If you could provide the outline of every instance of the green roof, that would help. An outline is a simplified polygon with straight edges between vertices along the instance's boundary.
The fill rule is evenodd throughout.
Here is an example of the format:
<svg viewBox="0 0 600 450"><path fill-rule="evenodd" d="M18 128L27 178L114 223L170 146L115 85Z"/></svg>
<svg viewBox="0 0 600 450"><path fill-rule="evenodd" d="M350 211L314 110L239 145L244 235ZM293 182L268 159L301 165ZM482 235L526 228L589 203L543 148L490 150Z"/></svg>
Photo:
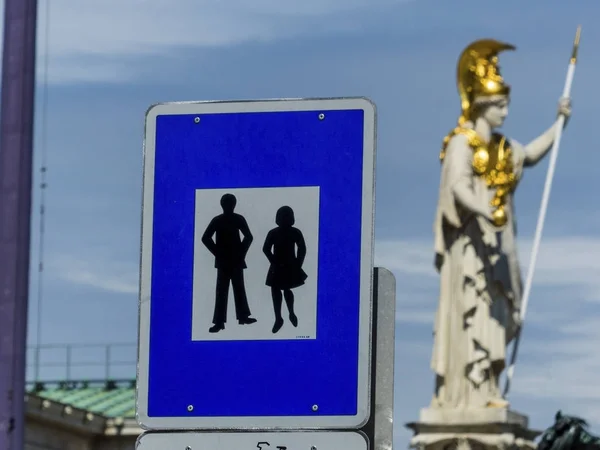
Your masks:
<svg viewBox="0 0 600 450"><path fill-rule="evenodd" d="M42 398L67 405L111 418L117 417L130 418L135 418L135 381L127 381L89 382L69 382L33 383L27 388L28 393L34 394Z"/></svg>

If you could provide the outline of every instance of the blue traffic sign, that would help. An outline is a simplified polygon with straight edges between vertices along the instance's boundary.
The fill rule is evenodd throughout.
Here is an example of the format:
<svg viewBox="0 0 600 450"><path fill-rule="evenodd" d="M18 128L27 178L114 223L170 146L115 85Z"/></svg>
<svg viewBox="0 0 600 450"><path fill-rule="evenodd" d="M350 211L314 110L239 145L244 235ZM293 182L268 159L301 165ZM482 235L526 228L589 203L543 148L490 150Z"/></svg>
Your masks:
<svg viewBox="0 0 600 450"><path fill-rule="evenodd" d="M369 418L374 191L375 113L373 104L363 99L329 99L238 102L169 103L153 106L147 113L144 152L144 176L137 409L138 420L146 429L349 428L362 426Z"/></svg>

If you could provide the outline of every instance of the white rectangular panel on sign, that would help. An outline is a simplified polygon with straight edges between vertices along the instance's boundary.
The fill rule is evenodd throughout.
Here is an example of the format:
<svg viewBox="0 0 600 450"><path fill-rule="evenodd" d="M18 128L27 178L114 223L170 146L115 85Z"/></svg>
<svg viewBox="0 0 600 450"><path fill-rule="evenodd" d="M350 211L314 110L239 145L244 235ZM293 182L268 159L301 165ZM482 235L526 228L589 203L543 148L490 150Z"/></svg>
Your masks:
<svg viewBox="0 0 600 450"><path fill-rule="evenodd" d="M154 106L147 111L145 136L138 365L136 419L145 430L201 429L206 430L299 429L360 429L371 416L371 354L373 294L373 239L375 147L375 106L365 98L327 99L167 103Z"/></svg>
<svg viewBox="0 0 600 450"><path fill-rule="evenodd" d="M319 187L288 187L283 188L217 189L200 189L196 192L192 341L222 341L316 339L319 209ZM215 258L201 241L213 218L221 213L220 200L226 193L236 197L236 212L244 217L253 240L246 255L246 266L243 280L250 314L258 320L251 326L236 324L236 286L231 286L229 295L234 301L232 307L227 309L226 328L216 333L211 333L214 317L215 291L205 287L215 285ZM286 304L283 293L281 305L274 299L269 285L270 263L263 250L269 239L280 227L276 225L277 213L282 205L289 206L294 213L294 225L305 249L305 255L302 269L306 276L301 286L291 290L293 304ZM285 320L280 328L273 332L277 315L288 316L295 315L295 323Z"/></svg>
<svg viewBox="0 0 600 450"><path fill-rule="evenodd" d="M363 434L356 432L332 432L307 431L303 432L249 432L227 433L213 432L199 433L195 432L173 433L148 433L140 436L135 450L168 450L172 449L211 450L315 450L368 450L368 443L366 438Z"/></svg>

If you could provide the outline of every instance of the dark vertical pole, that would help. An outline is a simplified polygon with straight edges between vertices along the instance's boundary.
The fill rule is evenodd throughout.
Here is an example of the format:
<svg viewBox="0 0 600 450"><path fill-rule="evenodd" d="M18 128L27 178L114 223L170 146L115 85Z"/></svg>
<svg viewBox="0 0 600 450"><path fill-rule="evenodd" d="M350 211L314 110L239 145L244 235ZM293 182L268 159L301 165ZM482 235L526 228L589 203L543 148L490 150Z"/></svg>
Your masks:
<svg viewBox="0 0 600 450"><path fill-rule="evenodd" d="M0 450L24 450L24 407L28 298L31 208L34 101L35 80L37 0L5 0L3 56L2 63L2 88L0 110Z"/></svg>

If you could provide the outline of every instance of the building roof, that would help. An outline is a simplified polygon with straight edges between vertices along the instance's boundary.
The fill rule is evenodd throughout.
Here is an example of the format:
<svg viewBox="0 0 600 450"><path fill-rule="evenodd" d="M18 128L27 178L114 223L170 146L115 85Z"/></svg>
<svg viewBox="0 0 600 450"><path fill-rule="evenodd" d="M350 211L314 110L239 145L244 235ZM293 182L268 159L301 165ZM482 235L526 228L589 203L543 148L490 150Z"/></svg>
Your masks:
<svg viewBox="0 0 600 450"><path fill-rule="evenodd" d="M135 417L135 380L115 381L55 382L34 383L28 386L28 392L42 398L67 405L109 418L121 418L126 419Z"/></svg>

